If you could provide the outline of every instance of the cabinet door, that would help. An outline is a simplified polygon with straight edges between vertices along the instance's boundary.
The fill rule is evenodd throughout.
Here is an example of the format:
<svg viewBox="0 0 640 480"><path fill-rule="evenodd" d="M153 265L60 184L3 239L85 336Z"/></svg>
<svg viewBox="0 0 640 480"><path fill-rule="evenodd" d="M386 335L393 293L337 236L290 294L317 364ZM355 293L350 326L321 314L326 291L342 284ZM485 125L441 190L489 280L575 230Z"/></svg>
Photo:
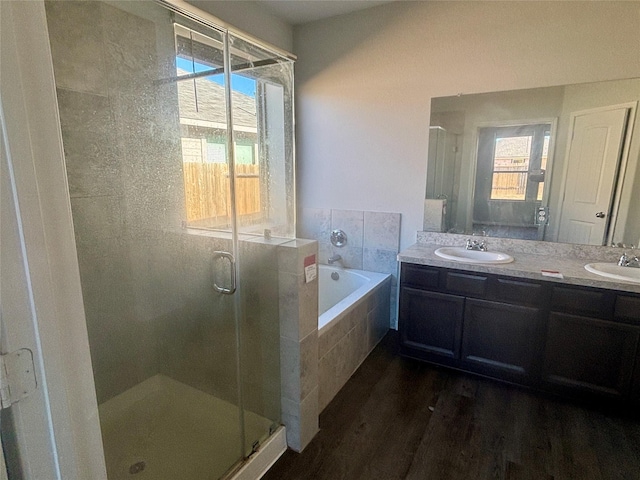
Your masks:
<svg viewBox="0 0 640 480"><path fill-rule="evenodd" d="M552 312L549 318L547 341L544 354L544 366L543 379L550 388L566 393L572 391L585 392L615 398L624 396L628 390L634 363L640 328L632 326L568 314Z"/></svg>
<svg viewBox="0 0 640 480"><path fill-rule="evenodd" d="M448 365L455 364L460 355L460 345L464 304L464 297L425 291L402 286L400 296L400 305L399 328L401 346L405 354Z"/></svg>
<svg viewBox="0 0 640 480"><path fill-rule="evenodd" d="M629 399L629 403L639 408L640 408L640 349L636 355L635 367L632 379L631 384Z"/></svg>
<svg viewBox="0 0 640 480"><path fill-rule="evenodd" d="M535 363L536 354L539 350L541 329L540 328L540 309L474 299L467 299L465 308L462 347L463 368L480 373L520 383L527 383Z"/></svg>

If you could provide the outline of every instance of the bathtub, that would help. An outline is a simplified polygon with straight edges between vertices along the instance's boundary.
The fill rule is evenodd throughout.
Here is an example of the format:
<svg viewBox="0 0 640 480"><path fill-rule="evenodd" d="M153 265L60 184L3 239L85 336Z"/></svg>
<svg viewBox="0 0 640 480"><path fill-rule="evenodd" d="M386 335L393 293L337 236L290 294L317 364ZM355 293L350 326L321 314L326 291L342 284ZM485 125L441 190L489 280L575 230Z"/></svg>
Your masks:
<svg viewBox="0 0 640 480"><path fill-rule="evenodd" d="M318 279L319 283L318 314L318 331L329 324L360 299L366 296L391 275L387 274L335 267L324 265L319 265ZM338 277L333 280L332 275Z"/></svg>
<svg viewBox="0 0 640 480"><path fill-rule="evenodd" d="M373 272L319 265L318 276L319 284L318 315L318 365L319 387L319 406L320 412L329 403L389 329L390 321L390 307L391 275Z"/></svg>

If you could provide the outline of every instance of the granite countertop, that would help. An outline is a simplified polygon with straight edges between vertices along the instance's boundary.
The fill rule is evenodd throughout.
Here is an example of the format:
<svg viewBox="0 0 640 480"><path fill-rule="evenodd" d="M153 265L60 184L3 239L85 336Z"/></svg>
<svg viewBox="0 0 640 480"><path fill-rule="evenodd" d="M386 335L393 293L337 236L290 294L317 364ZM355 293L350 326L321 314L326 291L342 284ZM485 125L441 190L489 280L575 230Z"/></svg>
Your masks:
<svg viewBox="0 0 640 480"><path fill-rule="evenodd" d="M417 243L400 252L397 257L398 261L403 262L475 272L496 274L565 284L585 286L640 293L640 284L607 279L589 272L584 268L585 264L602 260L601 259L585 260L585 258L544 254L518 252L501 249L489 249L506 253L514 257L514 262L506 264L470 264L446 260L435 255L434 251L444 245L433 243ZM542 269L561 272L564 279L544 276L540 273Z"/></svg>

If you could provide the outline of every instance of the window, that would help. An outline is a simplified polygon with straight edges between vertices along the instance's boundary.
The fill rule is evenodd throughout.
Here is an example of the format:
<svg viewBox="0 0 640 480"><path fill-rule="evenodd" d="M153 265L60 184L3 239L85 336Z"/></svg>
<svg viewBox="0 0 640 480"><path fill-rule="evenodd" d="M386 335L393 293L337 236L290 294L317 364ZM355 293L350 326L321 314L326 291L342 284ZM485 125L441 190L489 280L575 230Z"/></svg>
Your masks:
<svg viewBox="0 0 640 480"><path fill-rule="evenodd" d="M496 127L480 129L479 137L478 164L477 174L485 176L489 173L491 179L490 188L486 200L504 200L511 201L542 200L544 176L547 161L550 136L550 124L536 124L511 127Z"/></svg>
<svg viewBox="0 0 640 480"><path fill-rule="evenodd" d="M519 136L496 138L495 143L493 161L492 185L490 196L490 200L524 200L525 196L531 152L532 136Z"/></svg>
<svg viewBox="0 0 640 480"><path fill-rule="evenodd" d="M295 237L293 190L293 136L292 67L291 62L246 41L229 36L231 66L230 85L225 85L223 31L218 39L204 35L190 28L176 24L176 75L182 143L183 165L187 225L200 228L229 229L231 224L231 197L230 180L234 179L237 221L241 231L262 234L266 227L276 236ZM231 95L231 128L228 128L228 89ZM229 157L231 148L233 152L233 162Z"/></svg>
<svg viewBox="0 0 640 480"><path fill-rule="evenodd" d="M516 227L526 227L535 225L534 221L536 208L540 206L543 196L549 150L551 123L537 123L503 127L487 127L478 129L478 145L473 214L474 225L504 225Z"/></svg>

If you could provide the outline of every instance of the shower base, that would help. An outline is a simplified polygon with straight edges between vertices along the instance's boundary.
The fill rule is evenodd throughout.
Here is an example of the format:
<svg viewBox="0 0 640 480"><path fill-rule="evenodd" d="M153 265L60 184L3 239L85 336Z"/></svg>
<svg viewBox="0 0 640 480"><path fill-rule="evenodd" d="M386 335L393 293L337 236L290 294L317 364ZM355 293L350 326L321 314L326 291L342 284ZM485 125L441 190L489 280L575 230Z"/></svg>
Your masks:
<svg viewBox="0 0 640 480"><path fill-rule="evenodd" d="M107 470L109 480L164 480L189 479L216 480L223 476L238 459L240 447L239 415L237 406L162 375L156 375L100 405L99 410ZM250 412L245 412L245 426L247 438L261 438L273 422ZM280 452L269 465L279 457Z"/></svg>

